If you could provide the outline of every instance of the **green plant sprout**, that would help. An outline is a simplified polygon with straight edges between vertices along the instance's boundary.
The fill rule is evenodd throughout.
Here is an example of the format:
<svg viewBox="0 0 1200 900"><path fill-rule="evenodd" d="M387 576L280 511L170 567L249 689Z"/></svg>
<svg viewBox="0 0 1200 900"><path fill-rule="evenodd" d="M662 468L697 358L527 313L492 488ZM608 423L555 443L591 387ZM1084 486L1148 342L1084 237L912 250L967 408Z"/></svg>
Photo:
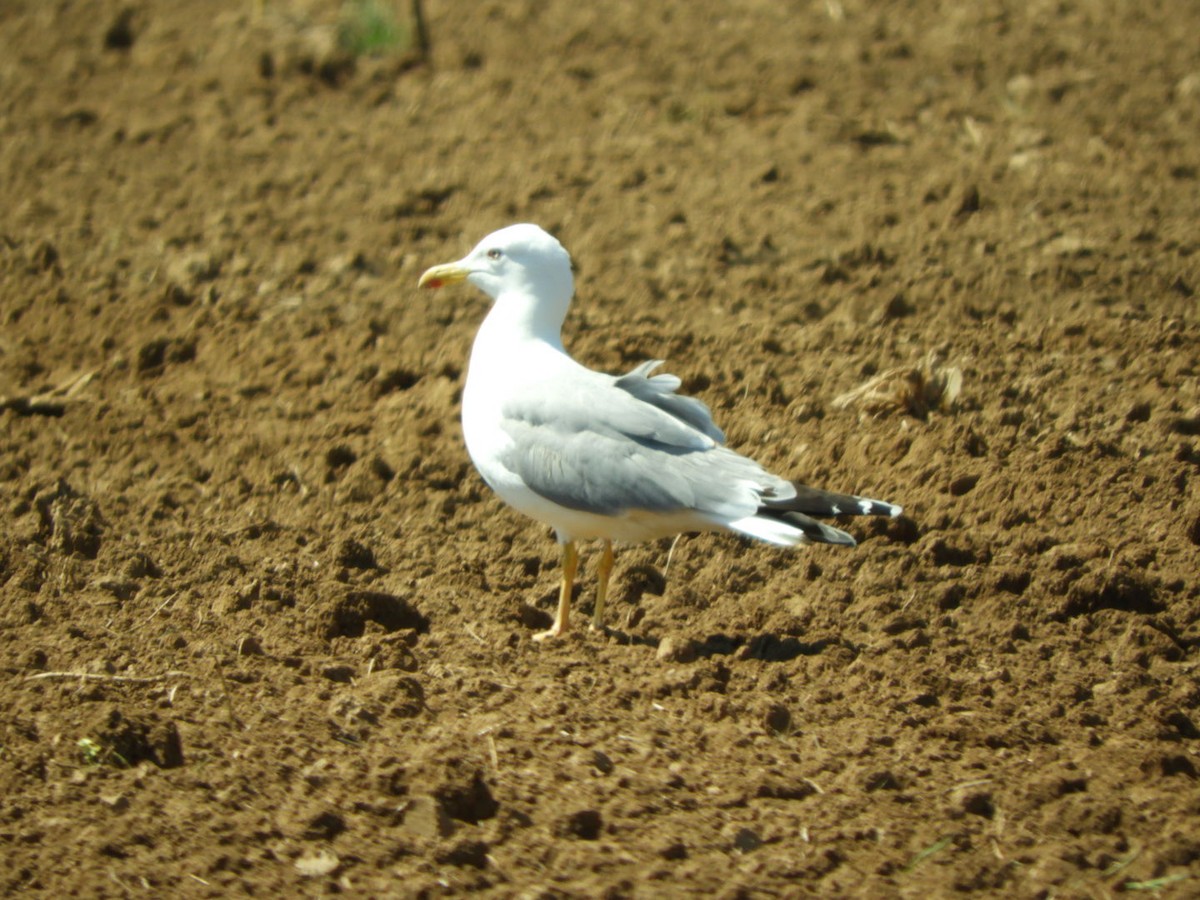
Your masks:
<svg viewBox="0 0 1200 900"><path fill-rule="evenodd" d="M393 3L386 0L346 0L342 8L338 29L338 43L344 50L356 57L367 56L378 56L403 53L412 47L412 36L410 26L398 16Z"/></svg>
<svg viewBox="0 0 1200 900"><path fill-rule="evenodd" d="M916 853L910 861L904 866L902 871L910 872L922 863L951 844L954 837L948 836L939 840L933 844Z"/></svg>
<svg viewBox="0 0 1200 900"><path fill-rule="evenodd" d="M85 737L80 739L77 743L84 765L91 766L98 766L107 762L111 762L121 768L129 768L129 763L118 752L105 748L94 740Z"/></svg>
<svg viewBox="0 0 1200 900"><path fill-rule="evenodd" d="M1187 880L1191 877L1187 874L1181 873L1143 881L1126 881L1123 886L1126 891L1158 891L1172 884Z"/></svg>

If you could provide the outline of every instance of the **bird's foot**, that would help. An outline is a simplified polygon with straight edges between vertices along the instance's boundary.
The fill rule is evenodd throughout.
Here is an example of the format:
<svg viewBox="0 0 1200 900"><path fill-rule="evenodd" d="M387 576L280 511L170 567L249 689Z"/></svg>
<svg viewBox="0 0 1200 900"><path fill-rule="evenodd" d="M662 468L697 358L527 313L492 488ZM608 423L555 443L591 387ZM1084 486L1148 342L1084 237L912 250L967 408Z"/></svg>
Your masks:
<svg viewBox="0 0 1200 900"><path fill-rule="evenodd" d="M550 639L559 638L567 632L567 628L556 622L551 628L541 632L536 633L531 637L535 641L541 642Z"/></svg>

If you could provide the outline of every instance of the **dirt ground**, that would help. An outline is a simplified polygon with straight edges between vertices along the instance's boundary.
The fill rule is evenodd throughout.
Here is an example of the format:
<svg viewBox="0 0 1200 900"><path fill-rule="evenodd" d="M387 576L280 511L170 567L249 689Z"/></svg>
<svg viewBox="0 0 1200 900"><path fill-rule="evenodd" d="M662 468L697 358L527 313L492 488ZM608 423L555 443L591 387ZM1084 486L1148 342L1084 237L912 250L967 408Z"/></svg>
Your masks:
<svg viewBox="0 0 1200 900"><path fill-rule="evenodd" d="M179 3L5 0L0 26L0 893L39 896L443 896L475 891L494 897L829 896L1200 896L1200 234L1200 5L1087 0L576 3L554 0L426 4L429 57L397 45L355 56L337 47L340 0ZM611 372L657 357L713 408L732 445L801 480L901 502L900 520L848 523L861 546L785 551L723 535L691 538L619 550L609 633L534 643L553 607L559 551L545 528L505 509L470 468L457 418L467 355L487 301L470 288L418 293L417 275L513 220L542 223L574 253L579 291L565 338L577 358ZM892 401L834 402L897 366ZM958 371L962 392L899 391ZM595 554L587 547L577 610L590 609Z"/></svg>

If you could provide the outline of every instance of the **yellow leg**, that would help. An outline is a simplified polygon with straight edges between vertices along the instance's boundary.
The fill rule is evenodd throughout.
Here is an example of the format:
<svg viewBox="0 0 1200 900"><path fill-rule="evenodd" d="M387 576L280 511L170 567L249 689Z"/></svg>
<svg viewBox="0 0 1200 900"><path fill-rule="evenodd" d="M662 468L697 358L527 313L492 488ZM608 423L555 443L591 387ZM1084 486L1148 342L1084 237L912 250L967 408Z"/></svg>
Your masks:
<svg viewBox="0 0 1200 900"><path fill-rule="evenodd" d="M569 626L569 615L573 586L578 564L578 555L574 541L568 541L563 545L562 562L562 576L557 614L554 622L550 629L534 635L534 640L543 640L561 635L567 631Z"/></svg>
<svg viewBox="0 0 1200 900"><path fill-rule="evenodd" d="M614 564L614 555L611 541L606 539L604 543L604 549L598 567L598 580L597 593L591 626L591 630L603 630L603 617L607 596L610 575Z"/></svg>

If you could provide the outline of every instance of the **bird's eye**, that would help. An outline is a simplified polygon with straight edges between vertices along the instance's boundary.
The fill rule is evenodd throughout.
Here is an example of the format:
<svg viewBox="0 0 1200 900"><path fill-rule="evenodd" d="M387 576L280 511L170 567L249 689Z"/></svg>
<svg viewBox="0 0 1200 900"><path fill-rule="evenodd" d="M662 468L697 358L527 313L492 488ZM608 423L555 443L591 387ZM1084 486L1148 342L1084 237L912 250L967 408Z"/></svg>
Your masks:
<svg viewBox="0 0 1200 900"><path fill-rule="evenodd" d="M498 249L492 249L487 252L488 258L495 260L499 260L503 255L502 251Z"/></svg>

